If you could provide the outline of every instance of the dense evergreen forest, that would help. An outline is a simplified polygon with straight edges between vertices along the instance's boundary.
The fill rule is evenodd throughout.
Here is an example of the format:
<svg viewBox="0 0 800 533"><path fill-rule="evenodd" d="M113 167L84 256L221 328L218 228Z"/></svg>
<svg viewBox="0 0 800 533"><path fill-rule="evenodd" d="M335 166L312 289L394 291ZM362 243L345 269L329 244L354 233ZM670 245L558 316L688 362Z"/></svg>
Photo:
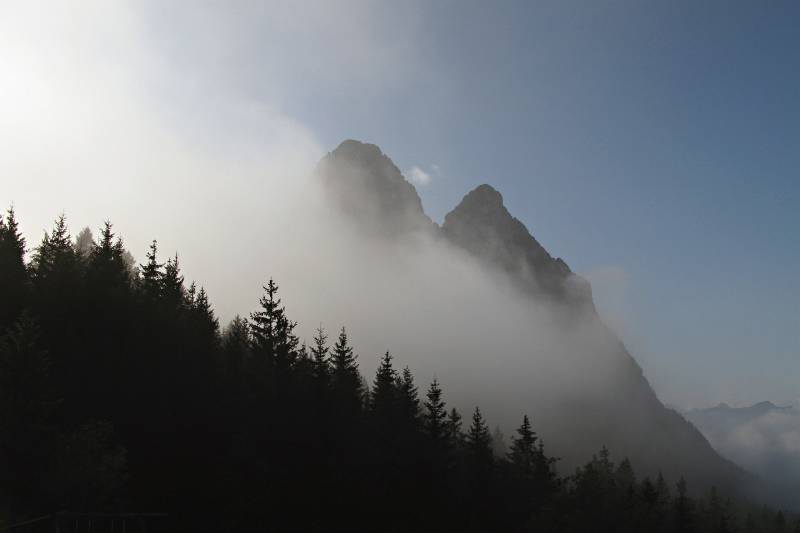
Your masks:
<svg viewBox="0 0 800 533"><path fill-rule="evenodd" d="M142 265L135 265L107 222L95 241L87 230L73 240L62 215L38 245L27 250L12 209L0 221L0 519L4 527L60 510L79 512L159 511L169 513L169 531L439 531L800 532L800 522L782 512L733 501L714 490L691 496L684 481L670 487L662 477L638 479L630 462L601 449L586 465L567 475L560 474L528 417L520 413L520 424L507 443L490 428L478 407L463 416L447 404L442 384L435 379L426 390L419 390L412 372L384 353L375 376L367 381L359 372L359 359L344 327L331 334L321 327L309 344L301 343L279 297L277 284L270 279L248 318L237 318L221 331L205 289L184 282L177 255L162 262L154 240Z"/></svg>

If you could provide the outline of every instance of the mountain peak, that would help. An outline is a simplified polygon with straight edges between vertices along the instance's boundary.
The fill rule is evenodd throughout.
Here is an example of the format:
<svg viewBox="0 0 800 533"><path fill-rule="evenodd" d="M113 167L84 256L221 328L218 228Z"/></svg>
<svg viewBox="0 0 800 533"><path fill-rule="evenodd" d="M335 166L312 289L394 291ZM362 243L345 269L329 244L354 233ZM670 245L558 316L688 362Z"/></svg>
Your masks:
<svg viewBox="0 0 800 533"><path fill-rule="evenodd" d="M384 157L388 158L377 145L352 139L346 139L339 144L331 153L339 157L372 157L379 158Z"/></svg>
<svg viewBox="0 0 800 533"><path fill-rule="evenodd" d="M338 202L343 212L367 232L383 235L397 235L421 230L429 231L436 227L423 210L421 200L414 186L406 180L399 169L389 157L385 155L377 145L348 139L322 159L317 170L329 192Z"/></svg>
<svg viewBox="0 0 800 533"><path fill-rule="evenodd" d="M468 203L473 203L489 207L498 208L504 207L502 195L495 188L488 184L481 184L466 195L462 201L462 204Z"/></svg>
<svg viewBox="0 0 800 533"><path fill-rule="evenodd" d="M565 262L559 258L553 258L532 235L521 221L511 215L504 205L502 195L490 185L482 184L466 194L458 206L446 215L442 228L443 234L452 242L487 263L500 267L527 291L536 295L552 297L558 300L572 300L583 303L591 303L591 291L586 281L573 274Z"/></svg>

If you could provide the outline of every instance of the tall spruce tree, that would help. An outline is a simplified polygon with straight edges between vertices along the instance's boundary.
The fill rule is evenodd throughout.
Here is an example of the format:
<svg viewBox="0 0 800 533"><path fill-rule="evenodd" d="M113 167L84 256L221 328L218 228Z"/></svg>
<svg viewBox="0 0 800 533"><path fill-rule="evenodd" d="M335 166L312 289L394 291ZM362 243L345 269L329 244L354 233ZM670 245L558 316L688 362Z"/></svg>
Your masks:
<svg viewBox="0 0 800 533"><path fill-rule="evenodd" d="M121 239L114 239L111 222L105 222L99 242L93 246L88 257L89 263L87 272L89 279L89 283L94 285L97 292L117 291L128 288L130 280L128 268L123 259L124 249Z"/></svg>
<svg viewBox="0 0 800 533"><path fill-rule="evenodd" d="M321 325L317 328L313 340L313 344L310 349L314 368L314 376L315 380L322 388L326 387L329 379L331 370L330 366L329 353L330 349L327 343L328 336Z"/></svg>
<svg viewBox="0 0 800 533"><path fill-rule="evenodd" d="M271 278L264 288L266 294L259 299L260 309L252 313L250 324L253 356L265 362L268 368L284 373L292 366L297 355L296 351L299 341L294 332L296 323L289 320L278 296L278 285Z"/></svg>
<svg viewBox="0 0 800 533"><path fill-rule="evenodd" d="M399 412L400 420L407 430L411 428L416 428L419 420L420 410L420 406L418 394L418 389L414 382L414 376L407 365L398 377L396 386L397 386L399 398Z"/></svg>
<svg viewBox="0 0 800 533"><path fill-rule="evenodd" d="M442 443L448 438L448 434L446 424L447 413L445 407L445 403L442 398L442 390L437 379L433 379L426 394L426 401L424 402L425 412L423 416L424 427L427 435L438 447L442 447Z"/></svg>
<svg viewBox="0 0 800 533"><path fill-rule="evenodd" d="M382 425L391 426L395 425L395 419L398 403L398 392L396 384L396 380L397 374L392 365L392 355L387 351L380 361L370 394L370 409L376 421Z"/></svg>
<svg viewBox="0 0 800 533"><path fill-rule="evenodd" d="M84 293L82 285L83 278L81 266L74 249L66 222L66 217L62 214L56 221L50 233L45 232L43 239L34 254L31 266L35 301L34 313L42 320L42 324L49 333L50 325L59 324L59 334L65 330L70 316L75 314L78 297Z"/></svg>
<svg viewBox="0 0 800 533"><path fill-rule="evenodd" d="M201 286L194 300L192 307L193 312L198 325L199 333L203 335L211 343L215 343L218 341L219 327L219 322L216 317L204 287Z"/></svg>
<svg viewBox="0 0 800 533"><path fill-rule="evenodd" d="M181 272L178 254L176 253L174 257L169 259L164 268L164 272L161 281L161 297L167 308L174 310L182 310L186 305L186 290L184 286L184 277Z"/></svg>
<svg viewBox="0 0 800 533"><path fill-rule="evenodd" d="M153 240L146 255L147 263L140 265L141 275L141 286L144 294L149 300L154 301L158 299L161 295L162 279L164 275L163 271L164 263L158 263L157 256L157 241Z"/></svg>
<svg viewBox="0 0 800 533"><path fill-rule="evenodd" d="M364 390L361 377L358 369L357 358L349 342L346 330L343 326L331 354L331 390L334 395L337 406L352 414L359 412L363 402Z"/></svg>
<svg viewBox="0 0 800 533"><path fill-rule="evenodd" d="M81 413L81 406L89 405L88 397L92 393L83 385L87 370L91 368L87 363L86 340L90 333L94 317L87 314L84 265L75 252L66 222L66 216L60 215L50 233L46 232L31 261L32 288L30 301L32 314L41 328L43 345L48 346L54 367L53 377L58 395L73 398L66 410L66 417L86 417L87 413Z"/></svg>
<svg viewBox="0 0 800 533"><path fill-rule="evenodd" d="M46 283L55 281L53 277L59 277L65 281L69 280L69 276L74 270L77 259L66 222L66 216L62 214L57 218L54 226L50 233L46 232L33 257L32 265L35 281L41 286Z"/></svg>
<svg viewBox="0 0 800 533"><path fill-rule="evenodd" d="M528 416L524 415L522 424L517 430L517 436L513 437L508 458L518 470L528 475L533 475L537 464L536 456L538 451L536 445L538 439L535 433L532 429Z"/></svg>
<svg viewBox="0 0 800 533"><path fill-rule="evenodd" d="M493 455L491 445L491 435L488 427L479 408L480 407L476 407L472 417L472 422L467 434L467 448L470 455L479 468L493 463Z"/></svg>
<svg viewBox="0 0 800 533"><path fill-rule="evenodd" d="M0 215L0 296L0 336L19 316L27 302L29 283L29 279L24 257L26 251L24 238L20 231L13 206L7 212L5 220Z"/></svg>

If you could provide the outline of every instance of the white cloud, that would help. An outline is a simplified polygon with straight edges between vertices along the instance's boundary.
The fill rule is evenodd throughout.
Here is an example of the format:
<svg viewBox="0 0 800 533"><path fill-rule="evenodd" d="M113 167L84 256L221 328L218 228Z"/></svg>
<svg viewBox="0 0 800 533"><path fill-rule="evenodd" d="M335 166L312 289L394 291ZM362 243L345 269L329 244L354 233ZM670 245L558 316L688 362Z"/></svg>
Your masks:
<svg viewBox="0 0 800 533"><path fill-rule="evenodd" d="M410 178L413 183L420 185L427 185L431 180L431 175L423 170L417 166L413 166L408 172Z"/></svg>

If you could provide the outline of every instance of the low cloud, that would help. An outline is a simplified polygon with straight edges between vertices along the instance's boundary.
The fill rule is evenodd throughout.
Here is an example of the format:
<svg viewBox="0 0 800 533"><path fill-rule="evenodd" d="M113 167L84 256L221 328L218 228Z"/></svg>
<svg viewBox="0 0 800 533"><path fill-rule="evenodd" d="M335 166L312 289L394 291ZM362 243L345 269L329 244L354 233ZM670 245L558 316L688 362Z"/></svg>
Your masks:
<svg viewBox="0 0 800 533"><path fill-rule="evenodd" d="M771 480L800 486L800 412L793 408L774 408L758 416L732 424L718 424L706 427L704 431L713 445L724 455L751 471Z"/></svg>
<svg viewBox="0 0 800 533"><path fill-rule="evenodd" d="M417 166L413 166L408 172L408 176L411 181L416 184L421 185L426 185L430 183L431 179L431 174L425 171Z"/></svg>

